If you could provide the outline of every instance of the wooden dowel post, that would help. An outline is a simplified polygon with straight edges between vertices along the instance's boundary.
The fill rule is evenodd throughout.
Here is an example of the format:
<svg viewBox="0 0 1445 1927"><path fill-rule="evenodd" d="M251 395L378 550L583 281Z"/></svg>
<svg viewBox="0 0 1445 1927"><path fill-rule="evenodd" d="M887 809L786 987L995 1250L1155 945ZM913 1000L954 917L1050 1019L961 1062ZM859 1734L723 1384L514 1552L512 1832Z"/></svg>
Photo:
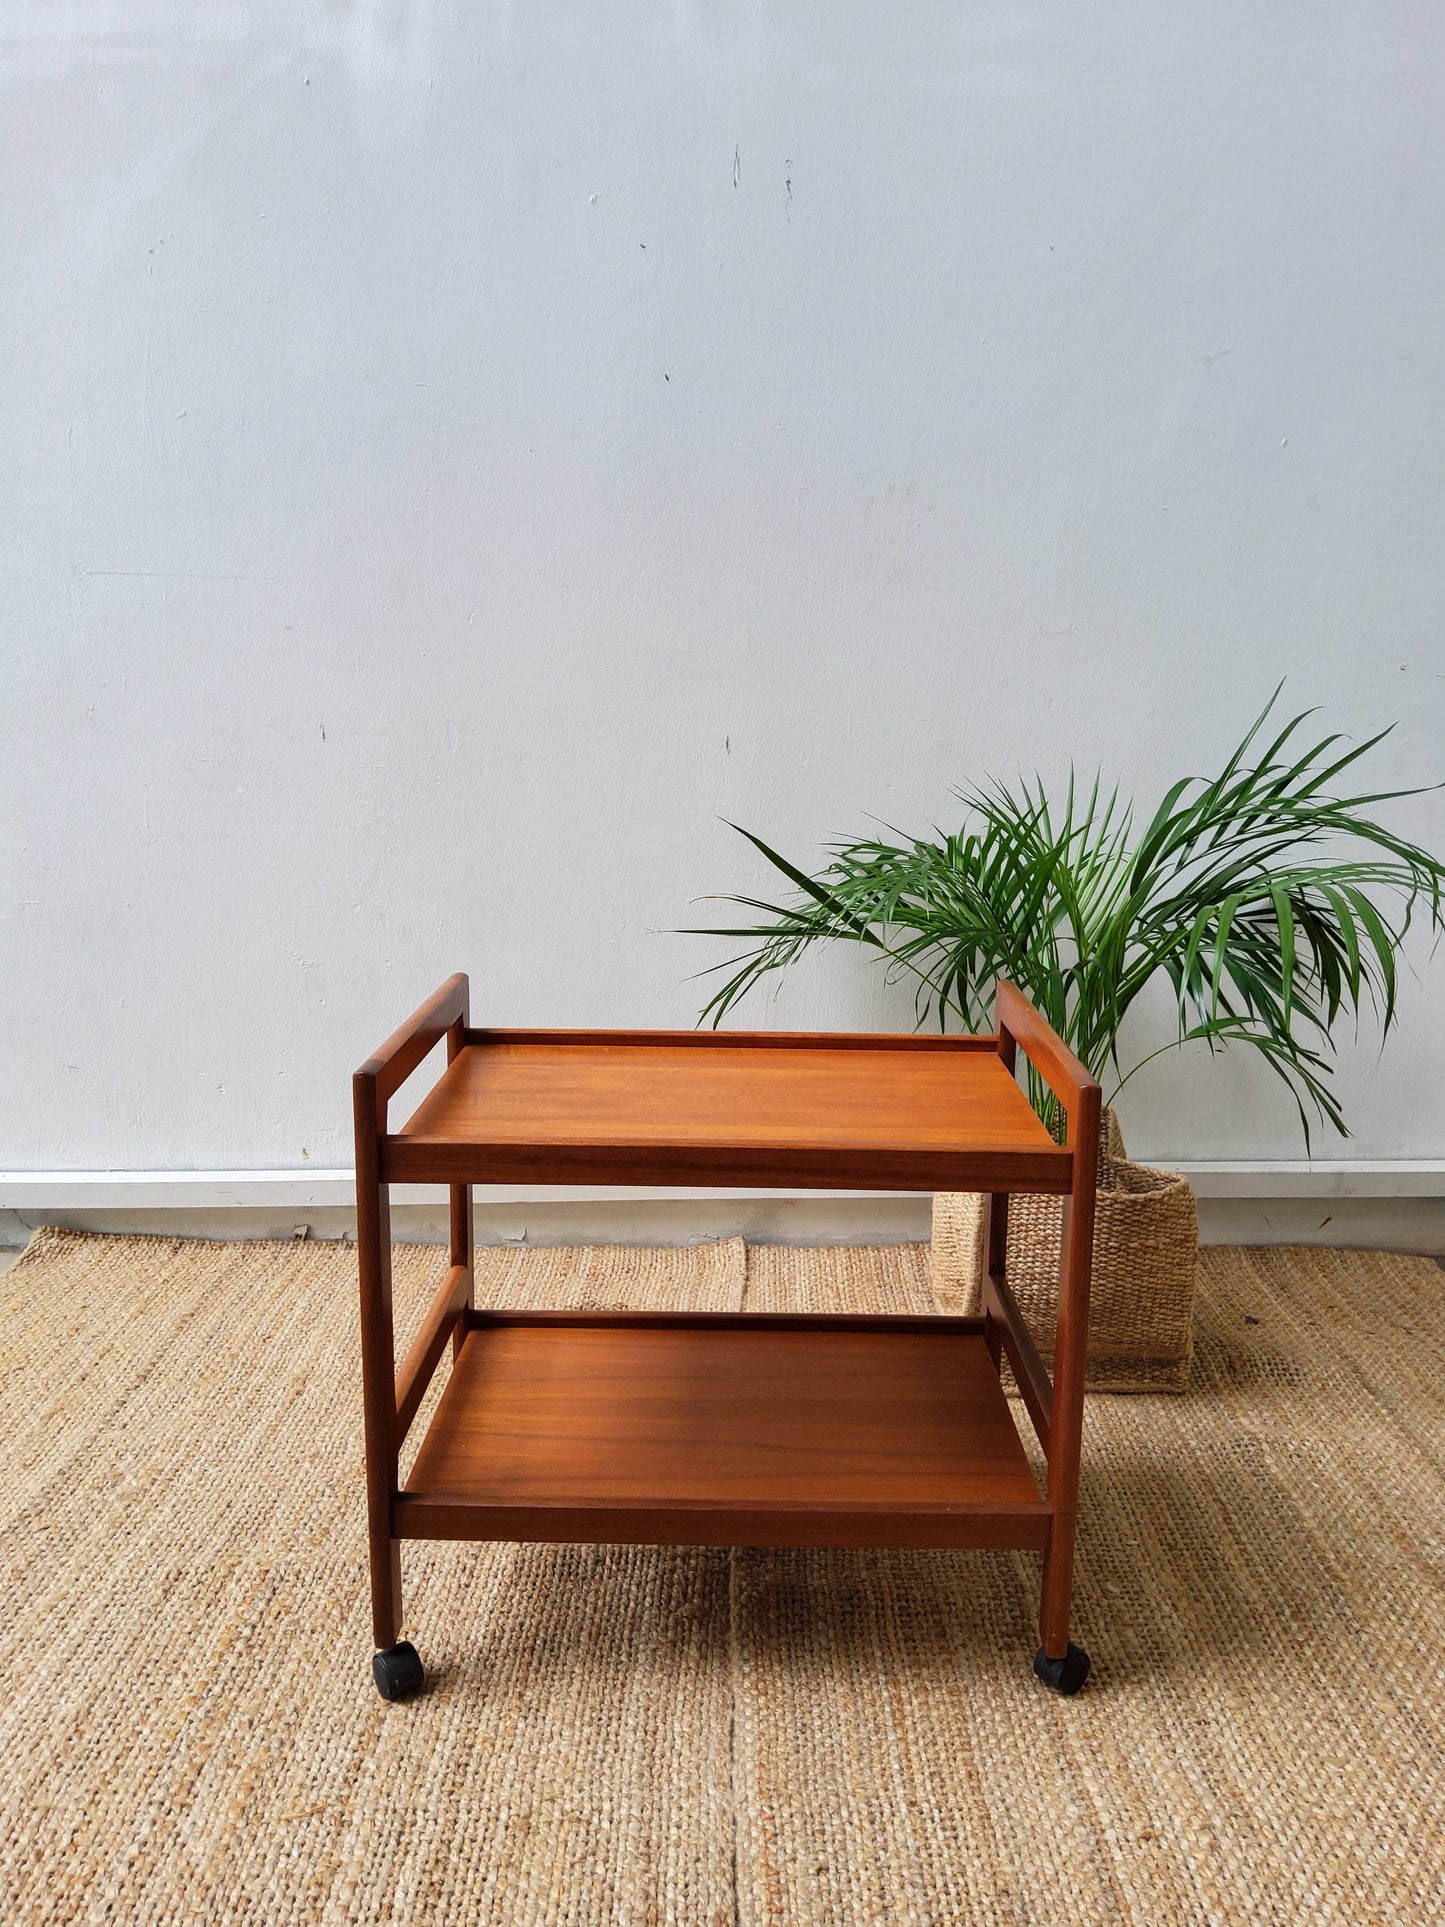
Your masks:
<svg viewBox="0 0 1445 1927"><path fill-rule="evenodd" d="M1047 1658L1060 1660L1068 1651L1086 1361L1089 1292L1092 1263L1101 1100L1099 1086L1092 1082L1076 1093L1068 1113L1069 1141L1074 1153L1073 1188L1064 1201L1060 1273L1048 1463L1048 1496L1054 1513L1044 1564L1039 1634Z"/></svg>
<svg viewBox="0 0 1445 1927"><path fill-rule="evenodd" d="M463 1308L468 1312L475 1307L475 1245L473 1192L470 1184L454 1183L449 1187L450 1203L450 1264L465 1269L469 1278ZM464 992L461 1016L449 1029L447 1039L447 1057L450 1064L466 1047L469 1021L468 1000ZM465 1315L455 1325L452 1340L453 1360L458 1357L467 1335L467 1321Z"/></svg>
<svg viewBox="0 0 1445 1927"><path fill-rule="evenodd" d="M1001 1366L1002 1334L997 1315L990 1302L987 1284L992 1277L1004 1278L1007 1274L1007 1251L1009 1194L1003 1191L986 1195L984 1203L984 1228L982 1258L985 1338L996 1369ZM995 1042L1003 1068L1013 1077L1016 1065L1016 1041L1001 1022Z"/></svg>
<svg viewBox="0 0 1445 1927"><path fill-rule="evenodd" d="M985 1194L983 1201L984 1220L981 1258L982 1280L981 1304L985 1321L985 1339L996 1370L1000 1369L1003 1345L1003 1329L989 1292L989 1280L1006 1276L1008 1193Z"/></svg>
<svg viewBox="0 0 1445 1927"><path fill-rule="evenodd" d="M358 1257L369 1549L375 1646L381 1649L393 1647L399 1639L401 1619L400 1545L391 1532L392 1497L396 1489L398 1464L394 1377L394 1349L389 1188L380 1178L379 1144L385 1129L385 1103L373 1074L362 1071L354 1079Z"/></svg>

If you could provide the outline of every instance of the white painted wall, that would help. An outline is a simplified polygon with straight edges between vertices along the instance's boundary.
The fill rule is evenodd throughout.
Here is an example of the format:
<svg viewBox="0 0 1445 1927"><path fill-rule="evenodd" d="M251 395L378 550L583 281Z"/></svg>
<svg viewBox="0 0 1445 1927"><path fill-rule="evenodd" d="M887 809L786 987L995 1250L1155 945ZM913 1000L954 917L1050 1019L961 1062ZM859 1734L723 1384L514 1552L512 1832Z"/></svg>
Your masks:
<svg viewBox="0 0 1445 1927"><path fill-rule="evenodd" d="M765 881L720 817L738 818L799 858L875 812L907 827L950 816L950 784L983 773L1101 764L1150 802L1174 773L1213 766L1277 680L1353 734L1401 719L1376 768L1383 783L1445 777L1445 149L1439 137L1445 27L1417 0L1090 5L470 4L468 0L11 0L0 14L3 646L0 1166L12 1171L289 1169L344 1166L352 1066L448 970L469 967L479 1021L688 1024L717 944L671 935L703 893ZM1341 1082L1360 1157L1445 1157L1445 967L1419 950L1396 1042L1350 1051ZM1297 1158L1292 1108L1248 1064L1168 1061L1130 1089L1131 1146L1155 1158ZM854 955L835 955L750 1012L762 1024L884 1027L907 1017ZM1399 810L1401 825L1445 846L1438 796Z"/></svg>

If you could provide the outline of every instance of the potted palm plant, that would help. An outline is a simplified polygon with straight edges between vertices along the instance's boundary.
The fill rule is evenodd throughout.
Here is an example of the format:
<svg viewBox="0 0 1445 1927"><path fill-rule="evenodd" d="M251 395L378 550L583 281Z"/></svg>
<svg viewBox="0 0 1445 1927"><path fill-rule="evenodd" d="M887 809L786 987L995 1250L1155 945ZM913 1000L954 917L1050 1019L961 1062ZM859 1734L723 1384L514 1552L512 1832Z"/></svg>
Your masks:
<svg viewBox="0 0 1445 1927"><path fill-rule="evenodd" d="M1266 735L1279 688L1217 775L1176 781L1141 830L1117 789L1069 784L1056 802L1040 780L981 784L958 792L966 817L958 832L915 840L859 839L827 846L828 863L811 875L743 829L739 830L797 891L783 904L728 895L762 920L707 932L752 940L754 947L716 968L728 974L701 1014L716 1025L756 983L823 939L864 945L892 975L915 980L917 1023L988 1031L997 978L1014 980L1106 1088L1089 1359L1095 1387L1172 1388L1187 1371L1197 1239L1193 1197L1185 1180L1129 1163L1112 1108L1118 1093L1159 1050L1125 1065L1120 1030L1136 999L1161 976L1171 984L1178 1025L1164 1051L1192 1040L1254 1049L1292 1092L1308 1147L1312 1118L1348 1134L1330 1079L1334 1026L1369 1009L1387 1033L1397 1017L1397 953L1415 914L1441 929L1445 864L1377 821L1375 810L1419 790L1355 791L1355 767L1389 731L1350 746L1336 733L1306 744L1307 711ZM1035 1317L1045 1351L1051 1334L1058 1234L1056 1202L1019 1199L1010 1217L1009 1259L1016 1293ZM979 1214L972 1199L935 1199L935 1284L962 1309L972 1309ZM1029 1092L1046 1124L1060 1130L1051 1093L1036 1084Z"/></svg>

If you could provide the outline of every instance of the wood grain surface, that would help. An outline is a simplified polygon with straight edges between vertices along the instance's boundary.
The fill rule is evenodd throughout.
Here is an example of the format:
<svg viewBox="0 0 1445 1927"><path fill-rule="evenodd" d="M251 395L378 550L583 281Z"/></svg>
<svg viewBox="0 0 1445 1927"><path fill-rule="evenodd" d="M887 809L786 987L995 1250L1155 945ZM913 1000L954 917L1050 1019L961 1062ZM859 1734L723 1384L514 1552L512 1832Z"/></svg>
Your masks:
<svg viewBox="0 0 1445 1927"><path fill-rule="evenodd" d="M673 1538L678 1530L700 1542L873 1544L969 1543L986 1519L996 1544L998 1515L1018 1515L1016 1543L1042 1544L1049 1520L980 1333L896 1328L828 1327L827 1322L693 1321L681 1316L669 1325L631 1320L607 1326L547 1322L483 1325L469 1332L396 1510L399 1530L435 1529L447 1506L527 1513L500 1521L500 1537Z"/></svg>
<svg viewBox="0 0 1445 1927"><path fill-rule="evenodd" d="M756 1042L740 1046L734 1037L724 1049L695 1045L512 1043L468 1046L461 1051L406 1125L384 1143L381 1163L389 1180L531 1178L535 1181L785 1183L930 1189L1007 1181L1014 1189L1066 1190L1072 1169L1071 1152L1055 1144L994 1051L900 1049L883 1037L871 1048L801 1048Z"/></svg>

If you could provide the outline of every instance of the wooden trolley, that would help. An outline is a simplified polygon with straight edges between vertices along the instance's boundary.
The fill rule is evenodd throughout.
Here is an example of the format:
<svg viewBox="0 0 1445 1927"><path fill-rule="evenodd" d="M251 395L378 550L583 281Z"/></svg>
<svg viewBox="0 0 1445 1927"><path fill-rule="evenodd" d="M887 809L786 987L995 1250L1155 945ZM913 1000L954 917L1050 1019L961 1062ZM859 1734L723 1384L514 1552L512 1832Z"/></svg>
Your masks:
<svg viewBox="0 0 1445 1927"><path fill-rule="evenodd" d="M454 975L354 1076L362 1361L375 1681L386 1699L422 1685L422 1662L401 1635L401 1542L412 1539L855 1547L1025 1547L1044 1554L1036 1673L1065 1694L1082 1686L1090 1663L1069 1635L1100 1106L1099 1085L1011 984L998 984L996 1036L493 1030L470 1027L467 977ZM473 1184L500 1183L979 1191L990 1194L982 1317L679 1312L485 1311L474 1307ZM438 1181L450 1186L450 1268L398 1373L394 1363L389 1185ZM1008 1194L1055 1192L1065 1198L1060 1299L1052 1382L1006 1279ZM449 1061L440 1079L400 1132L388 1131L387 1101L443 1038ZM1000 1357L1008 1356L1048 1464L1045 1490L1034 1479L999 1380ZM399 1451L449 1341L453 1369L404 1487L399 1481ZM1062 1103L1067 1142L1051 1138L1015 1081L1020 1047Z"/></svg>

